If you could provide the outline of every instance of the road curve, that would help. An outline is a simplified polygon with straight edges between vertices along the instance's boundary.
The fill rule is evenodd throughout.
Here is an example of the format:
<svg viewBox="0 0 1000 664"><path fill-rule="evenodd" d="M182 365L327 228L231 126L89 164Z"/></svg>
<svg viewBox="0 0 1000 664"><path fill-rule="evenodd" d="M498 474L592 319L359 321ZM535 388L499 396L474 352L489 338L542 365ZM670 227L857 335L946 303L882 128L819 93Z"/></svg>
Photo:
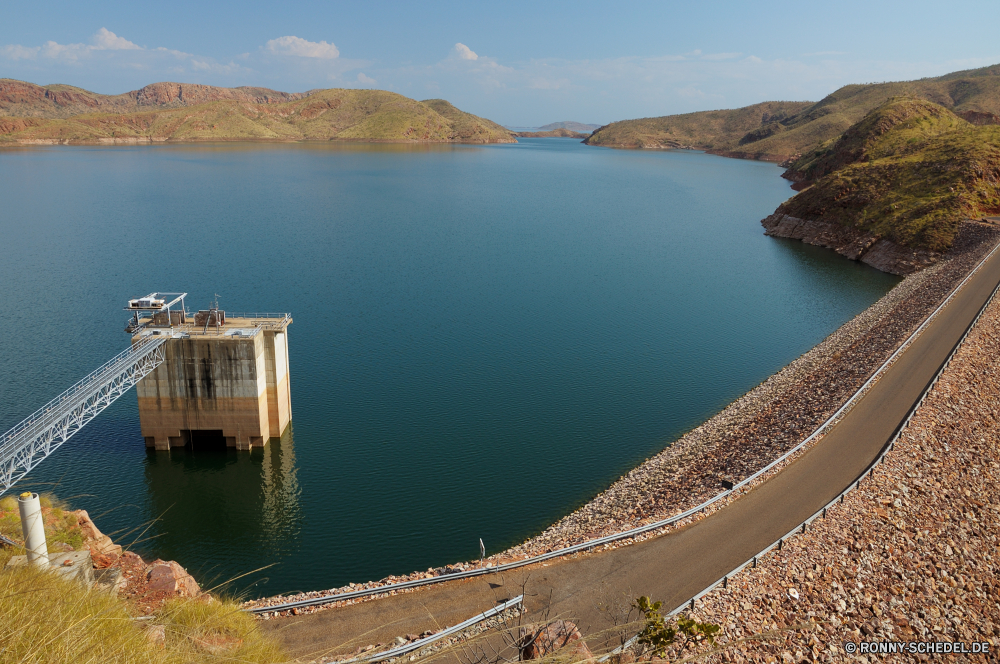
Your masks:
<svg viewBox="0 0 1000 664"><path fill-rule="evenodd" d="M897 431L1000 282L1000 250L991 256L913 343L827 435L794 462L744 496L699 522L648 541L600 553L572 557L499 577L484 577L447 583L419 591L307 615L263 622L264 629L284 642L291 654L298 656L351 652L359 645L391 641L395 636L453 625L495 605L501 599L523 593L529 613L572 618L586 634L611 627L600 606L610 599L648 595L671 607L679 605L793 529L833 499L863 473Z"/></svg>

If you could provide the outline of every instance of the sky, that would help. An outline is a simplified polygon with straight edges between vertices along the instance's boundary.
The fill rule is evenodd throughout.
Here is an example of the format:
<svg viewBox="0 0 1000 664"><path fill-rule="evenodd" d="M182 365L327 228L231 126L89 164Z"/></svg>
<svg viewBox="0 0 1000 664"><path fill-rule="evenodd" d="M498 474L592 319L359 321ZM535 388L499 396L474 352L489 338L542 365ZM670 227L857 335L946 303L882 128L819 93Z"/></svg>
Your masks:
<svg viewBox="0 0 1000 664"><path fill-rule="evenodd" d="M624 119L742 106L767 100L818 100L845 84L914 79L1000 63L1000 2L878 2L772 3L750 2L544 2L458 2L439 0L411 2L307 0L283 2L240 1L144 3L89 0L85 3L40 1L6 6L0 29L0 76L42 84L64 83L107 94L123 93L160 80L226 86L254 85L290 92L336 87L385 89L418 99L443 98L465 110L509 126L533 127L566 119L598 124Z"/></svg>

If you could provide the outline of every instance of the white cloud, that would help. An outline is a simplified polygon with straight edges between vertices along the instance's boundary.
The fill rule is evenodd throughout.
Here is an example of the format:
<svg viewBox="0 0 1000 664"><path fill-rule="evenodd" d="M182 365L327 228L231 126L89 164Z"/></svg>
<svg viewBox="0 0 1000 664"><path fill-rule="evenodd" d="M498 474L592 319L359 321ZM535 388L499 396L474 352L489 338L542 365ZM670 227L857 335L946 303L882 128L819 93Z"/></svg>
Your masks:
<svg viewBox="0 0 1000 664"><path fill-rule="evenodd" d="M134 43L102 27L93 37L94 46L93 50L142 50L142 48Z"/></svg>
<svg viewBox="0 0 1000 664"><path fill-rule="evenodd" d="M463 43L456 43L453 50L459 59L474 61L479 59L479 56Z"/></svg>
<svg viewBox="0 0 1000 664"><path fill-rule="evenodd" d="M242 75L249 74L251 70L234 63L220 64L213 59L163 47L145 48L102 27L92 37L89 43L76 43L62 44L50 40L40 46L32 47L13 45L0 46L0 60L14 61L25 60L32 61L32 71L37 73L39 66L57 70L61 66L71 66L75 72L90 70L109 74L123 70L144 72L142 79L134 79L136 84L147 84L153 81L148 78L156 77L177 79L191 74Z"/></svg>
<svg viewBox="0 0 1000 664"><path fill-rule="evenodd" d="M47 41L40 47L27 47L20 45L6 45L0 49L0 53L4 58L12 60L33 59L40 55L47 58L73 62L89 55L97 51L146 50L134 43L102 27L93 36L90 44L79 43L63 44L53 41Z"/></svg>
<svg viewBox="0 0 1000 664"><path fill-rule="evenodd" d="M19 45L6 45L0 49L0 54L3 58L15 61L25 59L34 59L40 51L40 47L26 47Z"/></svg>
<svg viewBox="0 0 1000 664"><path fill-rule="evenodd" d="M294 36L285 36L267 41L264 48L269 52L279 55L321 59L335 59L339 57L339 51L334 44L325 41L313 42Z"/></svg>
<svg viewBox="0 0 1000 664"><path fill-rule="evenodd" d="M363 73L359 72L357 76L357 82L363 85L374 85L378 82L375 79L368 76Z"/></svg>

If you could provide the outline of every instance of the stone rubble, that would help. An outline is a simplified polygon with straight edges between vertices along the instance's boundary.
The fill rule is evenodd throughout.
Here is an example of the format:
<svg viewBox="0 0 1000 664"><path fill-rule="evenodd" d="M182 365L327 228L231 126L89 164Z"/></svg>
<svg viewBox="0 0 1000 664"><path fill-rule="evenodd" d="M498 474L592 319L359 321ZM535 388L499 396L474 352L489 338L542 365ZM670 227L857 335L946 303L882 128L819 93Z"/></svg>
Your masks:
<svg viewBox="0 0 1000 664"><path fill-rule="evenodd" d="M615 482L611 487L537 536L485 560L487 567L520 560L668 518L698 505L722 492L724 481L736 482L758 471L799 443L834 413L854 393L971 270L1000 240L1000 228L990 222L964 221L951 250L937 264L909 276L876 303L831 334L828 338L720 412ZM479 563L463 563L325 590L251 600L243 606L258 608L425 578L478 567ZM598 552L649 539L708 516L780 470L792 457L747 487L719 501L707 509L669 526L595 548ZM420 588L388 591L360 598L287 611L258 614L261 619L303 614L377 599Z"/></svg>
<svg viewBox="0 0 1000 664"><path fill-rule="evenodd" d="M175 561L165 561L158 559L148 563L140 555L126 550L115 562L115 566L122 570L123 580L119 595L135 605L142 612L148 615L154 612L166 601L175 597L201 597L210 602L211 596L202 593L197 583L189 573Z"/></svg>
<svg viewBox="0 0 1000 664"><path fill-rule="evenodd" d="M786 541L781 550L767 555L756 569L748 569L731 578L726 589L716 589L696 605L693 617L723 626L716 652L698 660L705 662L812 662L939 661L998 661L1000 649L1000 366L1000 301L992 302L881 465L823 519L817 519L807 531ZM844 643L867 641L941 641L990 644L990 655L847 655ZM694 654L672 652L667 659Z"/></svg>

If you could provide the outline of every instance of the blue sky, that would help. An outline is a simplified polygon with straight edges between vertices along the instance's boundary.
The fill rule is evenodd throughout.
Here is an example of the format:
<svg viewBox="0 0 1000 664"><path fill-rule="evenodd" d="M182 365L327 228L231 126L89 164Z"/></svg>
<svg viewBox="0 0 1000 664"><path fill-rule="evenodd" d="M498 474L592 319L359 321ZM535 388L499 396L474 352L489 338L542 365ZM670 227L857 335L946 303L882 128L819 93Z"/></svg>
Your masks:
<svg viewBox="0 0 1000 664"><path fill-rule="evenodd" d="M846 83L905 80L1000 63L1000 2L875 2L784 3L740 2L420 2L247 1L144 3L92 0L88 2L9 3L0 26L0 75L41 84L66 83L103 93L120 93L164 80L225 86L256 85L287 91L335 87L376 87L419 99L443 97L463 109L508 125L535 126L559 120L605 123L613 120L739 106L771 99L816 100Z"/></svg>

